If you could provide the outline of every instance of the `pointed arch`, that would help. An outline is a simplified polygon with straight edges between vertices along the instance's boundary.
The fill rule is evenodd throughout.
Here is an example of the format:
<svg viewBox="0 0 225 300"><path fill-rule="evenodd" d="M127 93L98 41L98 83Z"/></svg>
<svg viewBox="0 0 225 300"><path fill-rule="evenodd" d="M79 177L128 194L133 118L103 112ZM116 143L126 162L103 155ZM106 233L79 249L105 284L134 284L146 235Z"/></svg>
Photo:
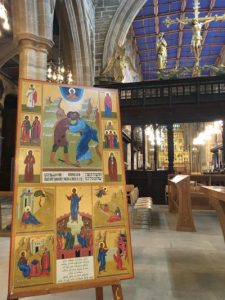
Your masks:
<svg viewBox="0 0 225 300"><path fill-rule="evenodd" d="M147 0L123 0L117 10L112 20L105 40L103 52L103 66L105 66L108 60L112 55L117 46L118 45L122 46L125 41L128 31L134 19Z"/></svg>
<svg viewBox="0 0 225 300"><path fill-rule="evenodd" d="M61 6L56 6L56 13L63 32L61 36L62 41L63 45L62 47L64 51L64 61L71 64L72 70L74 75L76 84L88 85L92 84L93 78L93 64L89 42L87 24L84 5L83 1L75 0L77 1L67 0L62 3ZM62 10L64 10L64 14L62 14Z"/></svg>

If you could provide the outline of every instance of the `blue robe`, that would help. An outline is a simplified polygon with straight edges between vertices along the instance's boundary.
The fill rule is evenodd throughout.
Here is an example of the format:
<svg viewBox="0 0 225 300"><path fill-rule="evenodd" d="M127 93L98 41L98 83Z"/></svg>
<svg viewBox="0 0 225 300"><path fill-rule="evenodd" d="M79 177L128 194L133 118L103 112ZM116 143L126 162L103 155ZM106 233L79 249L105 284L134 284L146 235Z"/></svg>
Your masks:
<svg viewBox="0 0 225 300"><path fill-rule="evenodd" d="M29 266L25 257L21 257L19 260L17 266L18 264L19 269L22 273L24 277L26 277L30 276L30 266Z"/></svg>
<svg viewBox="0 0 225 300"><path fill-rule="evenodd" d="M78 119L77 123L69 125L69 128L70 132L75 133L79 132L80 134L80 138L77 144L76 151L76 160L78 161L87 160L91 160L92 157L91 154L89 147L89 142L92 140L97 142L98 143L99 141L97 135L97 130L94 129L89 126L86 122L81 119Z"/></svg>
<svg viewBox="0 0 225 300"><path fill-rule="evenodd" d="M81 199L81 197L80 197L75 193L76 194L72 194L72 195L66 198L71 201L70 208L71 216L72 220L77 220L78 218L79 203Z"/></svg>
<svg viewBox="0 0 225 300"><path fill-rule="evenodd" d="M35 224L33 225L41 224L31 212L30 211L28 212L24 212L22 218L22 223L27 224Z"/></svg>
<svg viewBox="0 0 225 300"><path fill-rule="evenodd" d="M100 248L99 250L98 257L98 262L100 263L99 268L99 272L103 270L105 270L106 264L106 257L105 259L106 255L106 250L104 248Z"/></svg>

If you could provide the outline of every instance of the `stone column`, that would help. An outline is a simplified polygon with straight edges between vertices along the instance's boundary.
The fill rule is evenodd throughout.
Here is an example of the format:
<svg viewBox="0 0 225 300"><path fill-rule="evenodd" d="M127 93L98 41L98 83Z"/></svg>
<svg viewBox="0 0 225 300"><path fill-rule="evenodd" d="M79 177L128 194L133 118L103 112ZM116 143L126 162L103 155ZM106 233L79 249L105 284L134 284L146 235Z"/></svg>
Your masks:
<svg viewBox="0 0 225 300"><path fill-rule="evenodd" d="M39 80L46 81L47 60L48 50L53 46L53 42L47 39L41 37L37 37L30 34L26 34L19 41L19 52L20 68L19 77L21 78Z"/></svg>

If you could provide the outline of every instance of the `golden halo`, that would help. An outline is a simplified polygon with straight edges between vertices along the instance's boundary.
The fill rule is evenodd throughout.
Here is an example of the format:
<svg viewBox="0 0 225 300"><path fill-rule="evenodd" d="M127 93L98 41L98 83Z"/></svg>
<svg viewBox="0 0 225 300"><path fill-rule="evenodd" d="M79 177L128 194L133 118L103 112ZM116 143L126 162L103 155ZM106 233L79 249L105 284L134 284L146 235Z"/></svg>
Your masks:
<svg viewBox="0 0 225 300"><path fill-rule="evenodd" d="M102 240L100 243L99 241L99 246L100 248L102 243L103 244L103 248L105 248L105 244Z"/></svg>
<svg viewBox="0 0 225 300"><path fill-rule="evenodd" d="M25 250L21 250L20 252L20 256L22 256L22 253L25 253L25 255L24 255L26 258L26 254L27 254Z"/></svg>

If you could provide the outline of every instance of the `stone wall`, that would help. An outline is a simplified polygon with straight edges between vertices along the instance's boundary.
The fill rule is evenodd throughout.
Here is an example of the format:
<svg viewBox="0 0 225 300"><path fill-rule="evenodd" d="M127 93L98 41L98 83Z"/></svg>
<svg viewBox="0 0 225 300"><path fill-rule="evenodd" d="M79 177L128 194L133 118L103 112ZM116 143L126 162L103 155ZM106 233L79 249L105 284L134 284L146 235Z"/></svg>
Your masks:
<svg viewBox="0 0 225 300"><path fill-rule="evenodd" d="M95 0L95 77L100 75L101 70L102 71L103 66L102 65L102 58L105 40L109 27L117 9L122 1L123 0Z"/></svg>

